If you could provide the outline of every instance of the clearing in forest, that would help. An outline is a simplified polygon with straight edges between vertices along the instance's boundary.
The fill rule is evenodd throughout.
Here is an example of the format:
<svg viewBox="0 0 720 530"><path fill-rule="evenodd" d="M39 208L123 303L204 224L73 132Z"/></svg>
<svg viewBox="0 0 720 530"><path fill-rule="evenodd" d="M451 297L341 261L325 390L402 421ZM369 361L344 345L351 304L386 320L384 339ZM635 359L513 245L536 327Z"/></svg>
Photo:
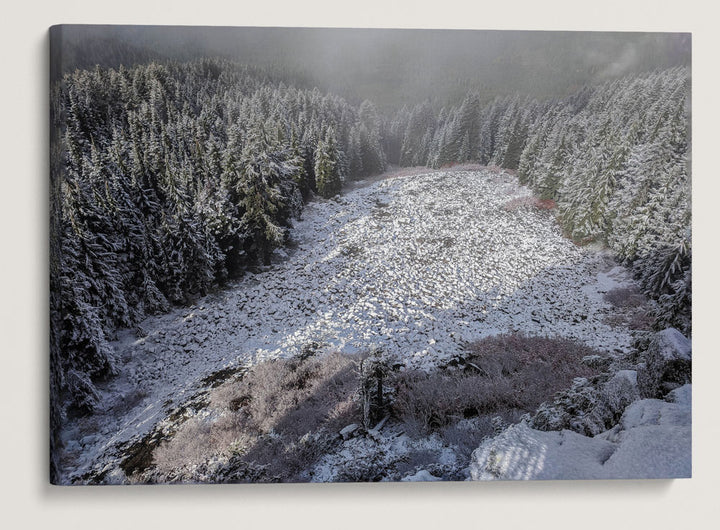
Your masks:
<svg viewBox="0 0 720 530"><path fill-rule="evenodd" d="M273 263L187 308L144 320L139 329L122 331L114 344L121 375L100 386L103 409L88 417L68 422L64 430L66 479L73 479L117 461L116 446L145 434L170 411L215 382L207 377L224 369L226 373L270 359L312 352L360 353L378 347L393 365L428 371L460 354L470 343L489 336L514 332L576 340L611 355L628 351L631 342L630 327L641 324L630 307L620 311L602 296L609 291L633 284L626 272L599 249L579 247L561 235L552 210L538 208L533 201L517 200L531 194L509 174L490 170L464 171L452 170L380 180L331 200L310 202L292 228L290 248L276 251Z"/></svg>

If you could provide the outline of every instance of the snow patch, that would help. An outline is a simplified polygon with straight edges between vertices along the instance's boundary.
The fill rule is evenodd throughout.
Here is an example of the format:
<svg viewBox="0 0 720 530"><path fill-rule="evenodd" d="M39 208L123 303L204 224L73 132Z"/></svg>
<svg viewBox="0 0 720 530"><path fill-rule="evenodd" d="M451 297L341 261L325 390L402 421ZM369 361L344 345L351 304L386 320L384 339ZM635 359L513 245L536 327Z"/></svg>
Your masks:
<svg viewBox="0 0 720 530"><path fill-rule="evenodd" d="M654 399L635 401L624 412L619 425L594 437L587 437L568 430L546 432L534 430L524 423L510 427L497 436L484 442L473 453L470 469L471 479L476 480L583 479L625 479L678 478L691 477L691 411L689 402L672 403ZM691 385L686 385L677 395L689 395Z"/></svg>
<svg viewBox="0 0 720 530"><path fill-rule="evenodd" d="M442 479L433 475L426 470L421 470L412 475L409 475L401 479L402 482L414 482L437 481L441 481Z"/></svg>

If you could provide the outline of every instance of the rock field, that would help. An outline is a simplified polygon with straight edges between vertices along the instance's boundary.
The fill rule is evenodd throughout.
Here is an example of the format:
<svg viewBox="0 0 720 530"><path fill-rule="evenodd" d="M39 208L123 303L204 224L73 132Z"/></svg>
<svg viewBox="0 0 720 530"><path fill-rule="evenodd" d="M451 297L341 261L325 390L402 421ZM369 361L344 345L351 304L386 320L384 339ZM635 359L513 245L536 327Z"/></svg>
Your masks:
<svg viewBox="0 0 720 530"><path fill-rule="evenodd" d="M146 432L165 414L208 385L202 379L221 369L248 365L278 356L291 356L306 350L356 352L378 347L395 363L427 370L458 354L468 342L492 334L514 331L573 338L611 354L627 352L631 339L628 327L613 325L606 317L616 310L602 299L607 290L632 283L627 273L599 249L581 248L562 236L551 212L526 206L508 207L510 200L530 194L513 176L495 171L450 171L382 180L330 200L310 202L290 232L290 246L275 252L273 265L260 269L190 307L146 319L137 330L121 330L115 345L120 374L101 386L104 409L92 417L70 422L65 432L67 475L78 476L97 465L114 446Z"/></svg>

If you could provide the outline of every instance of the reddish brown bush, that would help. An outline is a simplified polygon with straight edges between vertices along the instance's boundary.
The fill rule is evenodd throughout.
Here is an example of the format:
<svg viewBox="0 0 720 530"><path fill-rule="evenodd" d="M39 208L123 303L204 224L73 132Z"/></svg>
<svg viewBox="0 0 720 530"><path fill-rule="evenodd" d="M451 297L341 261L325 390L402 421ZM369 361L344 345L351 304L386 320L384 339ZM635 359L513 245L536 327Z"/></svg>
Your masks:
<svg viewBox="0 0 720 530"><path fill-rule="evenodd" d="M647 299L639 289L631 286L632 287L623 287L613 289L604 294L604 299L616 307L621 308L628 308L637 307L647 302Z"/></svg>
<svg viewBox="0 0 720 530"><path fill-rule="evenodd" d="M512 411L530 412L557 392L569 386L575 377L594 375L595 370L581 363L582 357L598 353L574 341L512 334L486 338L471 345L459 366L429 373L411 371L399 374L396 378L395 412L403 420L420 425L428 432L444 427L460 419L489 414L502 414Z"/></svg>
<svg viewBox="0 0 720 530"><path fill-rule="evenodd" d="M555 201L550 199L541 199L531 196L526 196L522 197L519 197L506 202L502 207L505 211L514 211L523 208L529 209L532 208L538 210L553 210L557 206Z"/></svg>
<svg viewBox="0 0 720 530"><path fill-rule="evenodd" d="M612 326L625 326L631 329L638 330L650 330L652 327L653 319L648 313L648 302L647 298L638 288L630 286L613 289L604 294L604 299L618 309L605 317L605 321Z"/></svg>
<svg viewBox="0 0 720 530"><path fill-rule="evenodd" d="M175 435L154 450L155 467L148 476L157 481L285 481L308 480L303 472L340 442L339 431L349 423L362 423L359 393L361 386L358 359L335 354L265 362L219 385L210 392L208 405L204 412L180 425ZM472 344L452 366L429 373L415 371L385 373L383 378L392 402L392 411L409 435L434 432L466 457L482 438L494 430L497 417L513 423L524 412L534 411L541 402L551 399L555 393L570 386L574 377L593 375L598 369L583 365L582 358L597 352L572 341L514 334L487 338ZM382 475L381 461L349 468L338 480L372 480ZM406 467L409 472L433 455L418 454L408 460ZM212 462L224 462L221 472L208 475Z"/></svg>

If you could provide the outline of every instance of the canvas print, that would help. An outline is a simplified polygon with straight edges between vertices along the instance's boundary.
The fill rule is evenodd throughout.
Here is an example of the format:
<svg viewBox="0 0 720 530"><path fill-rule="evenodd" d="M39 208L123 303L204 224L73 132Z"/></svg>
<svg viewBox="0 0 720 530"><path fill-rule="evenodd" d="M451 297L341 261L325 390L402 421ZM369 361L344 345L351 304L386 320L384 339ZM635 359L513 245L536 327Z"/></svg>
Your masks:
<svg viewBox="0 0 720 530"><path fill-rule="evenodd" d="M643 33L62 25L50 29L50 481L60 485L307 482L450 481L683 478L691 476L691 35L679 33Z"/></svg>

